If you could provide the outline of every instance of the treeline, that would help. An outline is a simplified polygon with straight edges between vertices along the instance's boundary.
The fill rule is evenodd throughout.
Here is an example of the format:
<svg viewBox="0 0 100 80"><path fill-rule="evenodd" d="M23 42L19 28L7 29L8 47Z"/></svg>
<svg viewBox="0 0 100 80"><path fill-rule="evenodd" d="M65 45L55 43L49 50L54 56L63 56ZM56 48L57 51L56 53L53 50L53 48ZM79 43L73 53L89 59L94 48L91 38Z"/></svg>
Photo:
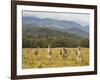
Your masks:
<svg viewBox="0 0 100 80"><path fill-rule="evenodd" d="M63 32L50 29L46 28L41 28L37 26L35 27L24 26L23 28L22 35L22 47L25 48L36 48L38 46L42 48L46 48L48 45L48 43L51 47L55 48L56 47L79 47L77 46L85 47L89 47L89 40L84 38L81 38L75 35L67 33L68 32Z"/></svg>
<svg viewBox="0 0 100 80"><path fill-rule="evenodd" d="M65 38L23 38L23 43L22 41L23 48L36 48L38 46L42 48L47 48L48 44L52 47L54 48L57 47L79 47L77 46L85 47L89 47L89 40L87 39L81 39L77 40L73 39L74 40L70 39L72 40Z"/></svg>

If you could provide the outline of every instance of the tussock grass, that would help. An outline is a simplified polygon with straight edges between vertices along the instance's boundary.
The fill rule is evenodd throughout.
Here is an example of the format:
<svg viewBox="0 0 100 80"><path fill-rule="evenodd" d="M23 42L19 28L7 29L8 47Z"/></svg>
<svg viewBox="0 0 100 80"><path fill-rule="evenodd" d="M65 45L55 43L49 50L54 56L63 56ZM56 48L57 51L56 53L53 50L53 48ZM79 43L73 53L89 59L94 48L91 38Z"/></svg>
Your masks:
<svg viewBox="0 0 100 80"><path fill-rule="evenodd" d="M64 60L62 57L62 55L60 55L60 51L59 49L61 48L52 48L52 60L49 61L47 57L48 55L47 50L49 49L45 48L40 48L39 50L39 54L37 55L34 54L35 48L23 48L22 55L22 68L25 69L29 68L27 69L32 68L46 68L51 67L49 68L54 67L71 67L75 66L73 67L82 66L88 66L89 64L89 48L81 48L81 56L82 62L80 63L77 62L75 50L76 52L77 48L67 48L68 52L68 58L67 56Z"/></svg>

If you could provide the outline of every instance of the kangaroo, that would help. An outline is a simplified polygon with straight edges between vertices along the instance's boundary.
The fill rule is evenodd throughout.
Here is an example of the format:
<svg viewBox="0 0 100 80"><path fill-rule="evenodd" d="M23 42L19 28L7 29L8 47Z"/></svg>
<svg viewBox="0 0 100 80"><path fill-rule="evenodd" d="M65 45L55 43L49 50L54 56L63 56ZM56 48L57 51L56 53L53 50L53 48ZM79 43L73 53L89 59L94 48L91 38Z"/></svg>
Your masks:
<svg viewBox="0 0 100 80"><path fill-rule="evenodd" d="M76 52L76 59L78 63L82 63L81 51L81 49L79 47Z"/></svg>
<svg viewBox="0 0 100 80"><path fill-rule="evenodd" d="M49 61L52 59L52 52L48 44L48 56L47 57Z"/></svg>
<svg viewBox="0 0 100 80"><path fill-rule="evenodd" d="M67 48L66 50L63 46L63 59L66 59L68 57L68 53Z"/></svg>

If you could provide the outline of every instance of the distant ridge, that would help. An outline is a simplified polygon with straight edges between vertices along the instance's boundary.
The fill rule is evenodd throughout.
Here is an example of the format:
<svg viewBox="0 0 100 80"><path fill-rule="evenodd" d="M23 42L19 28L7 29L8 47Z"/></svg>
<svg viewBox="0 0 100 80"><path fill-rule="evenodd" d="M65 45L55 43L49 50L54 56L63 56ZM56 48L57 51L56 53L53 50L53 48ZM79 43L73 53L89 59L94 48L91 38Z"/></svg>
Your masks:
<svg viewBox="0 0 100 80"><path fill-rule="evenodd" d="M36 17L24 16L22 18L24 27L26 25L31 25L31 26L33 25L37 25L39 27L44 27L56 30L63 32L66 32L74 34L80 37L87 38L89 38L89 26L84 26L84 27L77 23L73 21L61 20L56 20L47 18L43 19L41 19Z"/></svg>

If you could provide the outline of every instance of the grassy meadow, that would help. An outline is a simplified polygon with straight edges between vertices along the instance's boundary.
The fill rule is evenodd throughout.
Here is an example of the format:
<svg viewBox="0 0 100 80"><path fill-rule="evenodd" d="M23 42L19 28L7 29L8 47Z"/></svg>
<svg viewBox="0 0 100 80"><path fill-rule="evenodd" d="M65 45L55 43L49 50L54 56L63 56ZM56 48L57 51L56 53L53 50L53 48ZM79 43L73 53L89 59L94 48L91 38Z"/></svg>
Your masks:
<svg viewBox="0 0 100 80"><path fill-rule="evenodd" d="M49 61L47 57L48 55L47 50L49 49L45 48L40 48L39 51L38 55L36 55L34 54L35 48L23 48L22 53L22 67L23 69L36 68L46 68L51 67L49 68L54 67L71 67L75 66L73 67L82 66L88 66L89 64L89 48L81 48L81 57L82 61L81 63L77 62L75 50L76 52L77 48L67 48L68 52L68 57L64 59L63 59L61 54L60 56L60 48L51 48L52 50L52 59L50 60Z"/></svg>

